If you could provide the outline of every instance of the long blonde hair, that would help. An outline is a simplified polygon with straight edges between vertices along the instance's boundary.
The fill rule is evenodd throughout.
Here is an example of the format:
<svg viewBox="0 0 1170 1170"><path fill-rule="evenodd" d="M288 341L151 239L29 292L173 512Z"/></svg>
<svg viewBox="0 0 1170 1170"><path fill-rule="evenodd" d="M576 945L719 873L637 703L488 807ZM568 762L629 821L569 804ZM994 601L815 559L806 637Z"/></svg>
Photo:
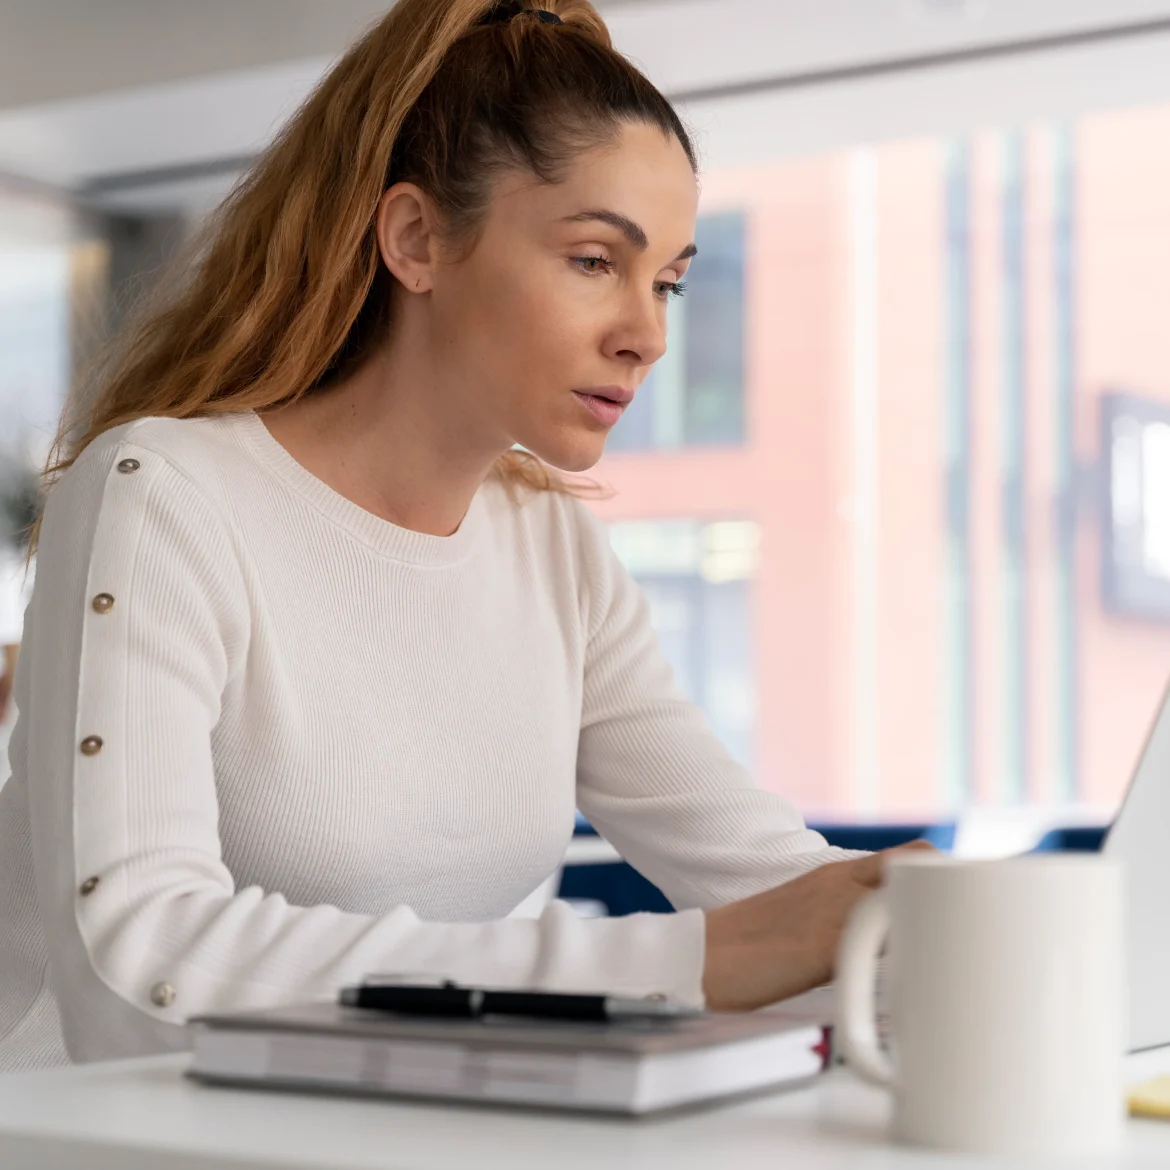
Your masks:
<svg viewBox="0 0 1170 1170"><path fill-rule="evenodd" d="M277 407L333 382L359 363L386 337L395 281L380 259L373 227L380 196L393 181L414 180L434 199L454 236L473 233L491 199L491 178L502 169L524 167L551 182L581 147L607 140L623 120L650 122L678 138L694 165L693 147L670 104L632 64L613 49L604 23L587 0L401 0L333 68L205 226L179 275L166 281L112 344L87 393L64 421L45 476L49 484L97 437L110 428L147 416L192 417ZM494 472L506 481L541 490L567 490L565 481L530 454L512 450L501 457Z"/></svg>

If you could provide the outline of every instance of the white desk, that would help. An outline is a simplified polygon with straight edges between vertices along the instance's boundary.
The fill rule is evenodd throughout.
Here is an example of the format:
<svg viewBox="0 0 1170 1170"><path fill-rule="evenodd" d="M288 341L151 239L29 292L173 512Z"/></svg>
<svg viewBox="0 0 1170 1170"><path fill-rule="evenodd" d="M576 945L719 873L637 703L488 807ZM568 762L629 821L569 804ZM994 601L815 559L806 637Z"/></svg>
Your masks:
<svg viewBox="0 0 1170 1170"><path fill-rule="evenodd" d="M884 1143L884 1127L888 1104L881 1092L861 1086L845 1071L836 1071L809 1088L672 1119L636 1121L206 1088L181 1077L186 1057L167 1057L0 1078L0 1166L5 1170L305 1170L566 1170L724 1170L959 1170L1025 1165L900 1149ZM1126 1155L1104 1163L1075 1163L1080 1168L1170 1167L1170 1122L1137 1121L1130 1123ZM1133 1080L1170 1070L1170 1048L1131 1059Z"/></svg>

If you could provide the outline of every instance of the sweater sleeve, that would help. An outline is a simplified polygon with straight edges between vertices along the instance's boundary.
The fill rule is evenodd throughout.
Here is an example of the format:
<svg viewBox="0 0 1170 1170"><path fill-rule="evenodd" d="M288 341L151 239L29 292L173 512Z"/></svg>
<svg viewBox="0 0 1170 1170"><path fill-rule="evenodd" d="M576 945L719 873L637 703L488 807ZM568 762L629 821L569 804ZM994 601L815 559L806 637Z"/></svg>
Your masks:
<svg viewBox="0 0 1170 1170"><path fill-rule="evenodd" d="M227 521L207 493L135 436L132 426L104 437L87 450L50 493L41 538L38 575L18 677L19 724L14 739L13 761L28 783L38 898L67 1049L75 1060L107 1059L185 1047L184 1019L204 1012L261 1007L334 996L339 986L376 972L425 973L478 984L671 995L695 1002L702 981L702 915L648 915L610 921L581 919L557 902L537 920L454 923L424 922L406 905L370 917L327 905L297 906L275 889L238 888L222 856L212 743L226 689L248 682L249 610L245 579Z"/></svg>
<svg viewBox="0 0 1170 1170"><path fill-rule="evenodd" d="M660 887L676 908L718 906L778 885L818 866L858 854L829 847L822 836L807 829L797 809L780 795L760 789L712 732L703 713L680 693L651 624L647 600L612 550L602 524L580 504L574 503L582 551L583 608L587 639L578 768L578 804L587 819L638 870Z"/></svg>

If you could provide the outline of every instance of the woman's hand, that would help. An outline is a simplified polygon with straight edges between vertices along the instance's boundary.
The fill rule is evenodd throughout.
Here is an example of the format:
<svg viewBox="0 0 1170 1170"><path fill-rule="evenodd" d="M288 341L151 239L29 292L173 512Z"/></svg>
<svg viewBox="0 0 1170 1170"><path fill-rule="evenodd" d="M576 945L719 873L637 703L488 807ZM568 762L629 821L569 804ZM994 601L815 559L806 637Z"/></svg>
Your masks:
<svg viewBox="0 0 1170 1170"><path fill-rule="evenodd" d="M775 888L706 913L706 952L703 987L709 1009L720 1011L750 1010L771 1004L825 983L831 980L840 936L852 907L866 892L880 885L888 855L911 849L932 849L927 842L914 842L906 846L853 860L827 864Z"/></svg>

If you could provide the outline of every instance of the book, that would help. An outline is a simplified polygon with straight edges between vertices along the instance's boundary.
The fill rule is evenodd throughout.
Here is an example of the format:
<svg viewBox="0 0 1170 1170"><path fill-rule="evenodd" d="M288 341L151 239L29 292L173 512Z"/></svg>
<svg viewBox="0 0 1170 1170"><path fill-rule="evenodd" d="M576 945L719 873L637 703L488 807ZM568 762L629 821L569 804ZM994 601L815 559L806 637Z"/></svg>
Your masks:
<svg viewBox="0 0 1170 1170"><path fill-rule="evenodd" d="M826 1030L800 1017L774 1012L754 1014L705 1014L677 1019L637 1019L606 1023L554 1022L501 1016L474 1020L419 1018L322 1003L261 1011L201 1016L191 1020L193 1058L187 1075L208 1083L494 1103L634 1115L647 1114L808 1081L824 1070L828 1048Z"/></svg>

